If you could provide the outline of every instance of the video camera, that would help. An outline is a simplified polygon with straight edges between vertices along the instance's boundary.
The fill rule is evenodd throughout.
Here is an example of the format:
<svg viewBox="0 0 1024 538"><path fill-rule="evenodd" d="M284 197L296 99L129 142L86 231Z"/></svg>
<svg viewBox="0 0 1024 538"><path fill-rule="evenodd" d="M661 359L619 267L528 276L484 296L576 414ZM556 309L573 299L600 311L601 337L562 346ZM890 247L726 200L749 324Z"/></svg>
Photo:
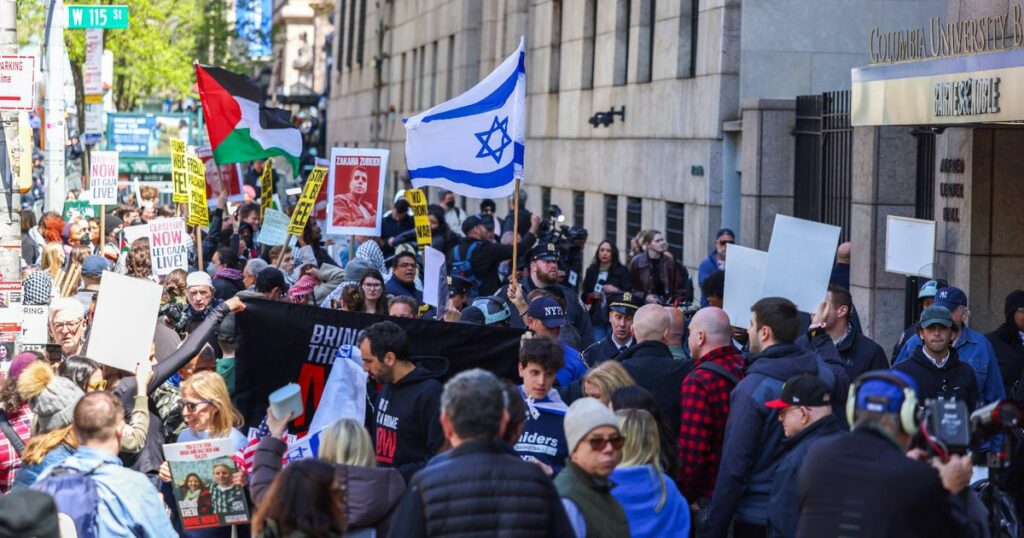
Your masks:
<svg viewBox="0 0 1024 538"><path fill-rule="evenodd" d="M932 455L938 456L944 460L954 454L963 455L967 453L971 445L972 439L988 439L1000 433L1008 432L1020 426L1022 417L1021 409L1012 400L999 400L969 413L965 401L939 398L926 401L920 412L920 431ZM1003 450L993 449L990 453L986 466L996 468L1005 467L1009 462Z"/></svg>

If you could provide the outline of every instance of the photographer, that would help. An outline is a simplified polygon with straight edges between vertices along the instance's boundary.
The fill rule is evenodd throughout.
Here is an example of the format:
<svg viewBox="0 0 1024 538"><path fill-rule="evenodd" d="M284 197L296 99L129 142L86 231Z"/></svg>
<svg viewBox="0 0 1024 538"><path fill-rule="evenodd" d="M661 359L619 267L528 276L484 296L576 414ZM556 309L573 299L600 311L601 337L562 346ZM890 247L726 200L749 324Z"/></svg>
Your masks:
<svg viewBox="0 0 1024 538"><path fill-rule="evenodd" d="M952 455L946 463L934 457L929 463L920 460L924 453L918 450L906 453L918 428L914 417L917 398L914 380L902 372L881 370L864 374L855 381L849 393L848 419L855 426L851 434L823 440L809 449L799 476L799 517L797 536L815 537L836 536L962 537L971 535L967 509L967 488L972 472L970 456Z"/></svg>

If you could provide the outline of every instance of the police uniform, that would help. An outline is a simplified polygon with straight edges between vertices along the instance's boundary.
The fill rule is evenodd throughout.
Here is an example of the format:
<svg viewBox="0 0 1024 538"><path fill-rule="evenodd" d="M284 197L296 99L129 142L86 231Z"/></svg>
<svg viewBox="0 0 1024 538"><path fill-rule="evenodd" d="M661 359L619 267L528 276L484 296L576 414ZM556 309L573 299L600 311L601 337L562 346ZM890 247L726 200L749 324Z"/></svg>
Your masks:
<svg viewBox="0 0 1024 538"><path fill-rule="evenodd" d="M582 353L583 360L591 368L615 357L634 343L632 336L626 346L619 346L614 340L610 332L606 338L597 342L585 349ZM610 311L615 311L626 315L632 318L640 306L632 292L608 294L608 307Z"/></svg>
<svg viewBox="0 0 1024 538"><path fill-rule="evenodd" d="M449 291L449 297L454 297L458 295L462 296L463 303L460 311L470 304L468 298L469 291L472 287L472 282L462 277L455 275L449 275L447 278L447 283Z"/></svg>

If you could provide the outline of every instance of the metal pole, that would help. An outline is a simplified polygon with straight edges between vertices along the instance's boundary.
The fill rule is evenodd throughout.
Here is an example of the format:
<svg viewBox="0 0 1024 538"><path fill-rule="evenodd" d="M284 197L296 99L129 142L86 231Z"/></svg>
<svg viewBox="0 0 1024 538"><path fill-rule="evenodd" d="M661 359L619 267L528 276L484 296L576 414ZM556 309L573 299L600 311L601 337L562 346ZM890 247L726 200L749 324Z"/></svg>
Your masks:
<svg viewBox="0 0 1024 538"><path fill-rule="evenodd" d="M5 248L0 248L0 280L6 282L20 282L20 249L12 248L21 245L20 222L20 194L17 181L8 162L8 144L21 144L19 136L19 112L3 112L0 116L2 127L0 134L0 151L2 151L0 174L3 180L0 184L0 244ZM0 0L0 54L9 55L18 53L16 29L17 25L17 15L16 0ZM20 332L14 332L14 353L20 352ZM32 151L32 147L23 147L14 155L19 155L24 151ZM20 301L15 304L8 303L9 308L20 308Z"/></svg>
<svg viewBox="0 0 1024 538"><path fill-rule="evenodd" d="M66 193L65 162L65 107L64 92L66 67L64 41L65 8L63 0L52 0L49 4L51 12L45 64L46 95L45 100L46 117L45 180L45 210L61 213Z"/></svg>

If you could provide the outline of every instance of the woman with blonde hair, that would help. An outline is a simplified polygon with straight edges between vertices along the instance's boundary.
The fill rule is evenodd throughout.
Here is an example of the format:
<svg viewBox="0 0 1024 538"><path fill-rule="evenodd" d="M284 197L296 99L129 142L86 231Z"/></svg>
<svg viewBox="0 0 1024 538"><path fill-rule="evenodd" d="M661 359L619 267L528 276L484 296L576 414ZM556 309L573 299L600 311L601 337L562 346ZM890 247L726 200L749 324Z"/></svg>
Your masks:
<svg viewBox="0 0 1024 538"><path fill-rule="evenodd" d="M14 488L32 486L43 472L61 463L78 448L78 440L73 427L74 407L85 394L72 380L56 375L51 367L43 361L34 361L18 377L17 388L21 401L27 401L36 418L33 434L21 454L22 466L16 474Z"/></svg>
<svg viewBox="0 0 1024 538"><path fill-rule="evenodd" d="M65 262L65 256L62 244L50 242L46 244L43 248L42 254L40 260L40 268L56 280L60 274Z"/></svg>
<svg viewBox="0 0 1024 538"><path fill-rule="evenodd" d="M406 487L405 483L399 471L393 468L376 468L374 448L370 436L360 422L352 419L340 419L321 431L318 459L333 465L336 478L343 491L347 491L348 501L341 508L350 531L370 527L375 528L378 536L386 536L390 525L390 516L401 499ZM269 493L272 482L281 473L282 459L288 448L281 438L291 417L276 419L268 408L267 425L271 433L260 441L254 459L252 480L250 490L254 503L263 511L265 504L273 502Z"/></svg>
<svg viewBox="0 0 1024 538"><path fill-rule="evenodd" d="M616 412L619 422L619 428L625 441L622 451L622 461L611 474L610 479L615 485L611 491L626 513L631 537L673 536L683 538L689 536L690 518L689 505L669 476L662 469L660 463L660 442L658 426L650 413L642 409L623 409Z"/></svg>
<svg viewBox="0 0 1024 538"><path fill-rule="evenodd" d="M586 396L598 399L605 405L609 405L612 394L619 388L635 385L635 381L619 362L610 359L587 372L583 379L583 389Z"/></svg>

